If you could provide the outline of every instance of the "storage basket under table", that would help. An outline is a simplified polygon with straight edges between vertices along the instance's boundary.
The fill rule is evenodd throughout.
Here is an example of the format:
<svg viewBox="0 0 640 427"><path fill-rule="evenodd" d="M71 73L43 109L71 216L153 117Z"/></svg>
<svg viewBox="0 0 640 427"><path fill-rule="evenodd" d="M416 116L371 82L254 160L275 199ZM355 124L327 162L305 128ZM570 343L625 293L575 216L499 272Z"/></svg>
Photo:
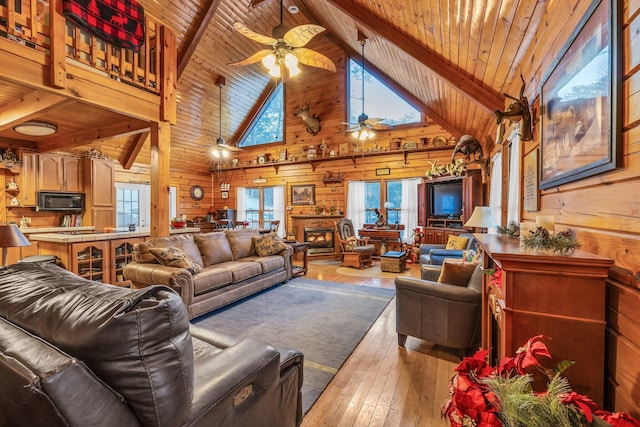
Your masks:
<svg viewBox="0 0 640 427"><path fill-rule="evenodd" d="M395 251L391 251L385 253L380 256L381 264L381 271L385 272L389 272L400 273L406 269L406 264L407 256L406 252Z"/></svg>

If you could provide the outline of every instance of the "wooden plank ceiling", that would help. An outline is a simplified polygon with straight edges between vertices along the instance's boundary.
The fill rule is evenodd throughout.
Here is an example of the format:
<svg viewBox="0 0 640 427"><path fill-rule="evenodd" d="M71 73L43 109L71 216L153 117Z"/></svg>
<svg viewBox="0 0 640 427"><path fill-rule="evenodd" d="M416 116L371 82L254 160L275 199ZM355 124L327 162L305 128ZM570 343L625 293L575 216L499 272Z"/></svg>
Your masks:
<svg viewBox="0 0 640 427"><path fill-rule="evenodd" d="M349 52L359 52L358 30L368 36L365 58L416 98L456 136L468 133L483 139L495 133L494 109L504 108L504 95L518 81L524 55L541 20L559 7L560 1L518 0L284 0L284 24L289 28L305 23L317 23L329 29L312 40L308 47L331 41ZM259 64L234 68L226 64L246 58L262 48L256 43L242 36L232 28L237 20L258 33L269 35L280 19L280 4L277 0L139 0L146 10L175 30L178 44L178 123L172 127L172 166L201 170L210 169L210 160L207 152L221 132L230 144L236 144L233 138L269 83L269 78ZM56 109L57 119L64 123L75 123L56 135L56 140L40 142L42 148L62 149L64 139L88 127L96 127L96 121L113 119L111 113L79 114L70 107ZM128 153L139 151L135 161L149 163L149 143L136 134L99 142L106 155L124 162ZM0 112L10 110L19 98L31 94L26 88L6 88L0 89ZM11 128L0 128L0 138L21 139ZM219 101L219 87L214 84L219 75L226 77L226 85L222 90L222 107ZM79 146L77 141L69 147L80 152L97 143ZM301 13L291 14L286 8L296 5ZM218 122L221 107L222 111L222 129ZM139 123L130 126L141 128Z"/></svg>

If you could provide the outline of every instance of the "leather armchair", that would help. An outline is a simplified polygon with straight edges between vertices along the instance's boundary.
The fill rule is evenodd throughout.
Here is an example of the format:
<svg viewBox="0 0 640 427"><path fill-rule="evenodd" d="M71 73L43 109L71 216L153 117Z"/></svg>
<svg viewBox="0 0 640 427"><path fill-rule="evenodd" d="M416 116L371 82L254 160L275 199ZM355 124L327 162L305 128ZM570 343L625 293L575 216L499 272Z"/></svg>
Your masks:
<svg viewBox="0 0 640 427"><path fill-rule="evenodd" d="M464 237L468 239L466 248L462 250L449 250L445 249L446 245L444 244L421 244L419 248L420 252L419 260L420 264L441 265L445 258L462 258L464 250L470 250L475 248L475 242L472 233L460 233L458 237Z"/></svg>
<svg viewBox="0 0 640 427"><path fill-rule="evenodd" d="M440 273L440 266L421 266L421 279L412 278L407 276L399 276L395 277L396 295L396 329L398 336L398 345L404 346L407 336L411 336L422 339L444 346L460 349L464 352L478 347L480 343L481 331L481 301L482 271L479 263L471 276L467 286L456 286L435 282Z"/></svg>

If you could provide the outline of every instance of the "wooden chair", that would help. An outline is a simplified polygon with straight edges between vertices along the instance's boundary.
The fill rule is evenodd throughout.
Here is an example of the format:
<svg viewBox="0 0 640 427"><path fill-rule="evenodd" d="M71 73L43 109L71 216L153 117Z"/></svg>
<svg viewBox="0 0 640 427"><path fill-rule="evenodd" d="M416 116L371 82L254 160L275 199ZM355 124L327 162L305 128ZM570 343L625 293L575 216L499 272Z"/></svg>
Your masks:
<svg viewBox="0 0 640 427"><path fill-rule="evenodd" d="M342 219L338 222L334 222L336 233L336 237L340 244L342 260L342 265L350 267L361 268L372 267L372 256L375 250L375 246L368 243L368 238L360 238L356 237L352 221L348 219Z"/></svg>

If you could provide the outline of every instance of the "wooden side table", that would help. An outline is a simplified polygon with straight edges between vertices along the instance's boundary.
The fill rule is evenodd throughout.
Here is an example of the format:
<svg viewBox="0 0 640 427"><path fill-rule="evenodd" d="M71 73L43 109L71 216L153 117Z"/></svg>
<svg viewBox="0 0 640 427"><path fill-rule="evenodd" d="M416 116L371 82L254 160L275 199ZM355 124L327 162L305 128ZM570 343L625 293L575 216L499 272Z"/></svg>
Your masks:
<svg viewBox="0 0 640 427"><path fill-rule="evenodd" d="M305 242L284 242L293 248L294 257L296 253L303 253L303 265L292 265L292 277L296 277L306 275L308 268L308 251L309 243Z"/></svg>

